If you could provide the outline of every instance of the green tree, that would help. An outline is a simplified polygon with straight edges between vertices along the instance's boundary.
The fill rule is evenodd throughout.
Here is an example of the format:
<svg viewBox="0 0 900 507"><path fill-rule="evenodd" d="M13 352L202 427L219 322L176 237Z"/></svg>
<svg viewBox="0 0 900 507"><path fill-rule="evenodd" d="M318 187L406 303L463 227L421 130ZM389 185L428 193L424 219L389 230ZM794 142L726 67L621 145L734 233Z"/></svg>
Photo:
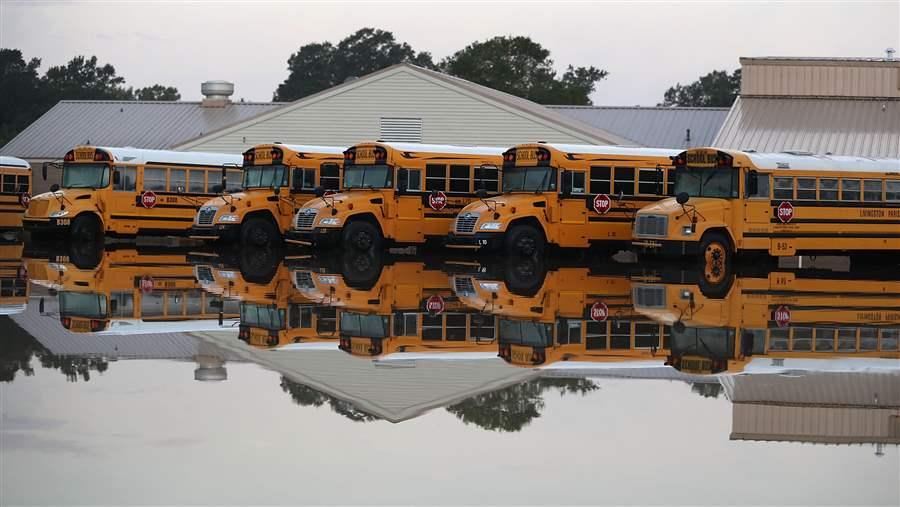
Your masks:
<svg viewBox="0 0 900 507"><path fill-rule="evenodd" d="M574 67L570 65L559 79L549 51L527 37L521 36L512 37L499 36L482 42L475 42L442 61L439 67L445 72L470 81L543 104L591 105L589 96L595 89L596 83L605 78L609 72L593 67Z"/></svg>
<svg viewBox="0 0 900 507"><path fill-rule="evenodd" d="M44 112L44 104L43 87L37 71L42 61L36 57L26 62L21 51L17 49L0 48L0 146L2 146Z"/></svg>
<svg viewBox="0 0 900 507"><path fill-rule="evenodd" d="M327 394L291 380L285 377L281 377L281 384L282 390L290 395L296 404L303 406L307 406L320 407L327 403L332 411L342 416L355 422L369 422L379 420L380 418L371 414L362 411L358 409L351 403L331 396Z"/></svg>
<svg viewBox="0 0 900 507"><path fill-rule="evenodd" d="M135 100L148 101L178 101L181 97L177 89L178 88L155 84L151 86L137 89L133 91L133 96Z"/></svg>
<svg viewBox="0 0 900 507"><path fill-rule="evenodd" d="M416 52L408 43L398 43L391 32L372 28L363 28L343 39L336 46L328 42L313 43L302 46L288 60L288 77L277 89L272 99L276 101L293 101L340 84L349 79L365 75L398 63L409 63L430 68L434 67L431 55L426 52Z"/></svg>
<svg viewBox="0 0 900 507"><path fill-rule="evenodd" d="M133 98L131 90L124 87L125 79L117 75L114 67L110 64L98 65L97 57L76 56L64 66L55 66L48 69L44 79L52 104L64 99L97 100L121 99L126 100Z"/></svg>
<svg viewBox="0 0 900 507"><path fill-rule="evenodd" d="M727 71L721 70L713 71L694 82L687 85L677 84L666 91L664 95L664 101L657 105L669 107L673 106L688 107L730 107L740 92L741 69L737 69L730 76Z"/></svg>

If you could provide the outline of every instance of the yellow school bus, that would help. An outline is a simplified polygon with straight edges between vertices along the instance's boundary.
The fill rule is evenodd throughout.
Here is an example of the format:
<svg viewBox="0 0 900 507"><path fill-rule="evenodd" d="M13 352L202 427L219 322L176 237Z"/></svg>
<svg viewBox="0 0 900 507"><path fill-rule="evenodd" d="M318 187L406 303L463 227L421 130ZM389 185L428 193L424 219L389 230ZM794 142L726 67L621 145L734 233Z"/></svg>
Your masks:
<svg viewBox="0 0 900 507"><path fill-rule="evenodd" d="M0 156L0 230L21 228L23 214L31 198L31 181L32 173L30 165L27 161L15 157L5 156Z"/></svg>
<svg viewBox="0 0 900 507"><path fill-rule="evenodd" d="M24 244L20 243L1 243L0 248L0 315L9 315L21 313L25 310L29 294L29 288L27 267L23 259Z"/></svg>
<svg viewBox="0 0 900 507"><path fill-rule="evenodd" d="M900 280L870 280L838 276L835 272L816 279L799 273L782 271L756 277L735 277L729 285L730 289L724 297L707 297L697 284L635 281L632 291L636 311L663 324L671 326L671 346L667 364L685 373L710 374L743 371L753 359L776 360L788 367L797 360L828 360L824 365L840 360L898 360L900 332Z"/></svg>
<svg viewBox="0 0 900 507"><path fill-rule="evenodd" d="M456 296L473 311L498 316L498 352L500 357L510 364L526 367L542 367L561 361L608 362L658 360L667 356L669 327L634 313L631 301L631 283L624 271L605 274L593 273L586 267L564 267L543 272L539 266L525 266L531 259L505 260L504 277L463 274L454 274L453 283Z"/></svg>
<svg viewBox="0 0 900 507"><path fill-rule="evenodd" d="M191 232L191 238L210 240L239 240L244 244L263 246L282 242L283 234L289 230L297 209L313 197L318 187L324 192L337 192L340 187L340 168L343 163L344 148L320 146L291 145L276 143L258 145L243 153L243 178L240 192L219 196L204 203L197 213Z"/></svg>
<svg viewBox="0 0 900 507"><path fill-rule="evenodd" d="M373 142L367 142L350 147L344 154L343 192L311 201L297 211L293 230L288 237L291 242L309 245L341 243L351 248L361 250L380 247L385 240L401 243L421 244L430 239L442 239L447 235L458 211L474 200L479 190L494 195L498 190L502 148Z"/></svg>
<svg viewBox="0 0 900 507"><path fill-rule="evenodd" d="M399 352L441 353L463 352L463 353L495 351L496 320L493 316L476 313L460 303L453 293L448 275L440 269L430 267L422 260L398 261L385 265L377 259L373 262L365 261L369 274L358 271L351 274L346 270L298 268L294 270L294 281L296 289L308 298L336 309L340 349L353 355L371 358ZM343 255L354 258L341 260L342 266L360 266L362 253L350 252Z"/></svg>
<svg viewBox="0 0 900 507"><path fill-rule="evenodd" d="M23 219L24 230L39 234L62 234L78 240L93 241L107 234L126 235L183 234L189 231L199 206L221 190L225 179L240 182L241 156L209 153L165 151L110 147L78 146L66 153L62 163L62 184L51 187L51 191L31 198ZM45 179L48 163L41 168Z"/></svg>
<svg viewBox="0 0 900 507"><path fill-rule="evenodd" d="M726 272L734 254L741 252L757 252L780 257L814 253L900 250L900 160L806 154L797 152L779 153L760 153L695 147L675 157L675 196L645 207L638 212L634 226L635 245L650 251L701 256L707 263L717 265L720 273Z"/></svg>
<svg viewBox="0 0 900 507"><path fill-rule="evenodd" d="M578 247L627 245L631 238L633 213L646 204L671 194L671 157L678 154L676 150L540 143L516 145L504 153L502 195L473 202L460 211L448 239L450 243L490 249L502 248L509 254L532 255L541 253L548 243L562 247Z"/></svg>
<svg viewBox="0 0 900 507"><path fill-rule="evenodd" d="M32 282L57 292L58 316L63 327L69 331L111 334L143 334L228 329L237 325L238 304L207 295L196 281L193 267L182 253L148 253L131 248L97 251L94 267L75 262L67 255L53 255L49 258L27 258L27 267Z"/></svg>

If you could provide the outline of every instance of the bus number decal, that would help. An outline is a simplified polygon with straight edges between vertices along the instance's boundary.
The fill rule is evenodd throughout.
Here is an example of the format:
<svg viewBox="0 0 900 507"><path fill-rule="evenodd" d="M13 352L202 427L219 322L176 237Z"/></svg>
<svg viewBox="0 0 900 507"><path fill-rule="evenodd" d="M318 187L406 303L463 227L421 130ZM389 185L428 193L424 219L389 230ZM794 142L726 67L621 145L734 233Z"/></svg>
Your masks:
<svg viewBox="0 0 900 507"><path fill-rule="evenodd" d="M599 214L606 214L611 208L611 201L610 197L606 194L598 194L593 200L593 207L595 211Z"/></svg>
<svg viewBox="0 0 900 507"><path fill-rule="evenodd" d="M782 223L789 223L792 219L794 215L794 208L792 204L787 201L782 201L777 208L777 215L779 219Z"/></svg>

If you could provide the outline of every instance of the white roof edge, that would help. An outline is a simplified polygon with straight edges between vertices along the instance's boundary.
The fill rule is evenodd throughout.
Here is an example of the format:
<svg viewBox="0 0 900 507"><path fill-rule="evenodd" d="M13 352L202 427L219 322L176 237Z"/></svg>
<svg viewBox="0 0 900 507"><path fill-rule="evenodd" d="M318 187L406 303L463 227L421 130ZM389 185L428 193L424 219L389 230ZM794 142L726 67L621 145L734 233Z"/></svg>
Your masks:
<svg viewBox="0 0 900 507"><path fill-rule="evenodd" d="M602 155L636 155L663 157L675 156L684 150L679 149L653 148L631 147L627 147L611 145L586 145L559 143L521 143L524 145L539 144L543 146L547 146L566 153L580 153Z"/></svg>
<svg viewBox="0 0 900 507"><path fill-rule="evenodd" d="M31 167L27 161L17 157L1 155L0 158L0 166L6 167L10 167L29 168Z"/></svg>
<svg viewBox="0 0 900 507"><path fill-rule="evenodd" d="M376 144L386 146L401 151L405 151L427 153L449 153L473 155L496 156L502 155L508 148L500 147L491 147L471 146L449 145L438 144L412 143L367 141L358 143L355 146L367 144Z"/></svg>
<svg viewBox="0 0 900 507"><path fill-rule="evenodd" d="M314 153L327 154L342 155L344 151L346 151L347 147L326 146L314 145L301 145L281 143L274 142L276 143L261 143L255 146L267 145L271 145L279 147L283 147L298 153Z"/></svg>
<svg viewBox="0 0 900 507"><path fill-rule="evenodd" d="M114 162L127 162L137 164L155 163L174 164L192 164L221 166L227 164L243 165L243 156L236 154L228 154L201 152L190 152L163 150L156 150L122 147L89 146L92 148L105 150L112 155Z"/></svg>

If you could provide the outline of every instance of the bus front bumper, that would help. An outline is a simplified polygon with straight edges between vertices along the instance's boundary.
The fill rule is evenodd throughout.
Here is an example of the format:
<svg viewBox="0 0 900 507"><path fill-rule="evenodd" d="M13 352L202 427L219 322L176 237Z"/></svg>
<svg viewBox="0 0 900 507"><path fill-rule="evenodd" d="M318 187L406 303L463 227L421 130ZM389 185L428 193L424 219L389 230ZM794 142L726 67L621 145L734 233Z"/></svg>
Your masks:
<svg viewBox="0 0 900 507"><path fill-rule="evenodd" d="M290 244L306 246L335 246L340 240L342 232L342 228L326 228L320 227L308 230L299 230L293 229L285 234L285 241Z"/></svg>
<svg viewBox="0 0 900 507"><path fill-rule="evenodd" d="M216 240L220 239L233 240L237 240L237 234L240 228L240 224L218 224L213 226L204 227L192 226L189 232L189 238L203 240Z"/></svg>
<svg viewBox="0 0 900 507"><path fill-rule="evenodd" d="M492 249L502 246L504 237L504 232L492 233L480 232L469 235L458 235L452 232L446 237L446 244L449 246L477 248L485 248Z"/></svg>
<svg viewBox="0 0 900 507"><path fill-rule="evenodd" d="M22 218L22 228L30 233L43 234L66 233L68 232L71 222L70 218Z"/></svg>
<svg viewBox="0 0 900 507"><path fill-rule="evenodd" d="M643 238L637 238L630 243L639 250L644 253L672 256L690 256L699 254L700 250L699 242L690 241L666 240Z"/></svg>

